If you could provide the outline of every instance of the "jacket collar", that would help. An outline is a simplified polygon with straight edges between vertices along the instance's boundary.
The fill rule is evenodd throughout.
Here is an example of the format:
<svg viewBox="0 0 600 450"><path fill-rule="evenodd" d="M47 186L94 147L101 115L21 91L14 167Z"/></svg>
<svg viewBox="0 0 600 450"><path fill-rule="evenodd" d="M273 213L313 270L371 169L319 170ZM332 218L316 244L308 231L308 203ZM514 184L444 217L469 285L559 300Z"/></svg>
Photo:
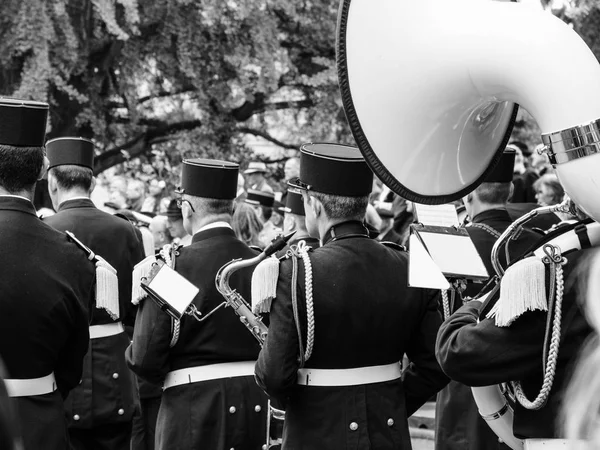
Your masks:
<svg viewBox="0 0 600 450"><path fill-rule="evenodd" d="M93 202L89 198L81 197L70 199L61 203L58 208L58 212L69 209L82 208L96 208Z"/></svg>
<svg viewBox="0 0 600 450"><path fill-rule="evenodd" d="M214 237L225 236L230 236L235 238L236 236L234 232L231 228L225 227L213 227L215 228L210 228L200 231L193 235L192 240L192 244L206 240Z"/></svg>
<svg viewBox="0 0 600 450"><path fill-rule="evenodd" d="M484 211L476 215L472 220L473 223L480 223L492 220L506 221L510 223L513 222L509 214L505 208L498 208L496 209L492 209Z"/></svg>
<svg viewBox="0 0 600 450"><path fill-rule="evenodd" d="M37 217L36 211L32 202L24 197L7 195L0 195L0 210L8 210L17 211L30 214Z"/></svg>
<svg viewBox="0 0 600 450"><path fill-rule="evenodd" d="M322 245L338 240L357 237L365 238L369 238L368 230L362 222L358 221L349 221L334 225L326 232L322 239Z"/></svg>

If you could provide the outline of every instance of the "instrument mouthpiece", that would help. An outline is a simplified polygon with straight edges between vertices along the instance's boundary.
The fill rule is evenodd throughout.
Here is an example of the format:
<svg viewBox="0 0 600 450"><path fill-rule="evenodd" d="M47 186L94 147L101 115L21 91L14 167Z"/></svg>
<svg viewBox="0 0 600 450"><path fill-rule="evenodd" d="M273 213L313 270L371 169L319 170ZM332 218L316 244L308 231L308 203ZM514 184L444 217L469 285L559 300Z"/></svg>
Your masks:
<svg viewBox="0 0 600 450"><path fill-rule="evenodd" d="M287 244L287 243L296 232L295 231L284 235L283 233L279 235L274 239L273 239L271 243L263 252L267 258L268 257L278 252L284 248Z"/></svg>

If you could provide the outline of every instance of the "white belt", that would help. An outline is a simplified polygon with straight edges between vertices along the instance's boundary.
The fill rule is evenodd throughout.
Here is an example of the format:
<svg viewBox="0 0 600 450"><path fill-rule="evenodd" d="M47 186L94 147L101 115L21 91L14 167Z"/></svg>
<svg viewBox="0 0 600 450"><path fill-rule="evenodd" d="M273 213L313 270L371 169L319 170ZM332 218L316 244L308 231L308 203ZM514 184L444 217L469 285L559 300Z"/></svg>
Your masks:
<svg viewBox="0 0 600 450"><path fill-rule="evenodd" d="M242 362L235 362L207 365L176 370L168 373L163 386L163 390L176 386L217 379L247 376L254 376L255 361L244 361Z"/></svg>
<svg viewBox="0 0 600 450"><path fill-rule="evenodd" d="M110 336L117 335L124 332L123 326L121 322L112 323L101 325L94 325L89 327L90 339L95 339L102 338Z"/></svg>
<svg viewBox="0 0 600 450"><path fill-rule="evenodd" d="M297 384L311 386L350 386L385 382L394 380L401 377L401 367L399 362L386 365L374 366L346 369L316 369L304 368L298 370Z"/></svg>
<svg viewBox="0 0 600 450"><path fill-rule="evenodd" d="M53 373L40 378L30 379L4 379L4 381L9 397L21 397L41 395L53 392L57 389L55 377Z"/></svg>

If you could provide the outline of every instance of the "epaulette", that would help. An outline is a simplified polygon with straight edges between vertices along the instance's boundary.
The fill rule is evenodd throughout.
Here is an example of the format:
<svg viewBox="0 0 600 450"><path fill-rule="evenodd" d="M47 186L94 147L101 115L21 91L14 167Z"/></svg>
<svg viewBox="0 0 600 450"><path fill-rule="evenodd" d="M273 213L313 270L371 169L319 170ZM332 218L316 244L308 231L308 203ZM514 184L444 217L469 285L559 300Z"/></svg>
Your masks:
<svg viewBox="0 0 600 450"><path fill-rule="evenodd" d="M65 230L65 234L80 248L86 253L87 258L95 264L96 270L96 291L95 293L96 307L105 310L114 321L119 318L119 303L118 280L116 269L110 265L107 261L95 253L78 239L77 239L73 233Z"/></svg>
<svg viewBox="0 0 600 450"><path fill-rule="evenodd" d="M567 262L557 247L547 243L544 247L545 256L541 257L533 255L519 261L508 267L500 282L500 292L498 301L486 316L495 320L496 327L508 327L519 317L527 311L548 311L549 300L553 301L556 294L556 286L558 278L562 284L562 266ZM547 295L547 283L549 288Z"/></svg>
<svg viewBox="0 0 600 450"><path fill-rule="evenodd" d="M392 248L396 250L407 252L407 248L404 245L398 244L394 242L390 241L381 241L381 245L382 244L387 247Z"/></svg>
<svg viewBox="0 0 600 450"><path fill-rule="evenodd" d="M279 275L279 267L281 262L293 258L302 259L304 254L313 249L301 240L297 244L290 246L285 255L278 257L274 255L265 259L257 265L253 273L251 286L252 308L253 312L258 313L266 313L270 312L272 300L276 297L276 291Z"/></svg>

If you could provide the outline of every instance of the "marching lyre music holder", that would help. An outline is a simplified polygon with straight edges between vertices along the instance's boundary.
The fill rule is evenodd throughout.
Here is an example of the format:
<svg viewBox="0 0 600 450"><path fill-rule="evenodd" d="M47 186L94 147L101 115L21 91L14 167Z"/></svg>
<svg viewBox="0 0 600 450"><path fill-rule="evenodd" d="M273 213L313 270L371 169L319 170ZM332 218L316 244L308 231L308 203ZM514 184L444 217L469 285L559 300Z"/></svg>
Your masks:
<svg viewBox="0 0 600 450"><path fill-rule="evenodd" d="M451 289L460 279L479 283L483 282L489 278L486 268L466 229L458 227L458 219L453 205L432 206L415 204L416 215L419 222L411 225L409 271L409 286L431 288L446 290Z"/></svg>
<svg viewBox="0 0 600 450"><path fill-rule="evenodd" d="M172 269L161 260L158 260L152 264L152 268L147 277L142 278L141 282L141 286L151 299L157 303L160 308L176 320L180 320L184 314L188 314L201 321L207 317L200 318L201 314L192 302L195 297L198 293L199 289L185 278Z"/></svg>

